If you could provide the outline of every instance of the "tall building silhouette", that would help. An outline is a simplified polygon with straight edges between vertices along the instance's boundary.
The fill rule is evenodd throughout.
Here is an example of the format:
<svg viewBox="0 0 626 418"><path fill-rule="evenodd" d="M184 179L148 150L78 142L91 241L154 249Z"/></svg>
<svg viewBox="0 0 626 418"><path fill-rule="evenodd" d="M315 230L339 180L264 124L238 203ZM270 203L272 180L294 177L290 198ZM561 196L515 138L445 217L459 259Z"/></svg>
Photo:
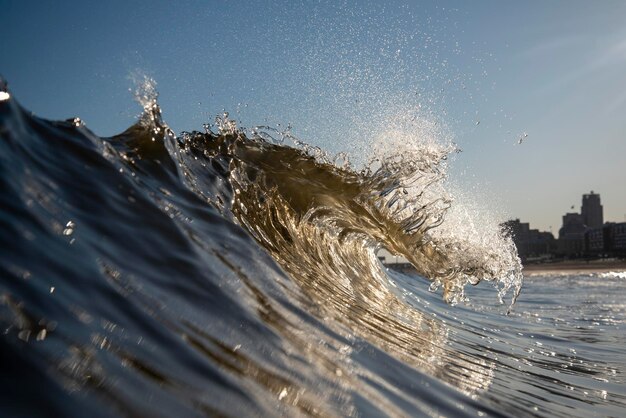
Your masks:
<svg viewBox="0 0 626 418"><path fill-rule="evenodd" d="M595 194L592 190L589 194L584 194L582 200L581 214L585 225L590 228L600 228L603 224L603 208L600 202L600 194Z"/></svg>
<svg viewBox="0 0 626 418"><path fill-rule="evenodd" d="M563 217L563 226L559 229L558 250L560 254L567 255L581 255L585 250L585 234L588 229L585 224L583 215L576 213L566 213Z"/></svg>

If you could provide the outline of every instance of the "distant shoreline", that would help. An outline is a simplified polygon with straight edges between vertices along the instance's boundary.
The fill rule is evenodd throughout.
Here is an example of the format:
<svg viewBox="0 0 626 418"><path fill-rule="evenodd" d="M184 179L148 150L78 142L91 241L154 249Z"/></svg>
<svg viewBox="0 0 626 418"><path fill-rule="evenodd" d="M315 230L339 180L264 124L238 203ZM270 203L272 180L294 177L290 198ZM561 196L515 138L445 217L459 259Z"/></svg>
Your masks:
<svg viewBox="0 0 626 418"><path fill-rule="evenodd" d="M541 275L554 273L573 274L605 273L608 272L626 272L626 260L591 260L587 261L581 260L568 260L564 261L527 264L523 265L523 274L528 276L533 275ZM384 266L405 273L417 273L416 269L409 263L389 263Z"/></svg>
<svg viewBox="0 0 626 418"><path fill-rule="evenodd" d="M523 272L533 274L552 273L556 272L565 273L599 273L615 271L626 271L626 260L603 260L575 261L569 260L550 263L527 264L523 266Z"/></svg>

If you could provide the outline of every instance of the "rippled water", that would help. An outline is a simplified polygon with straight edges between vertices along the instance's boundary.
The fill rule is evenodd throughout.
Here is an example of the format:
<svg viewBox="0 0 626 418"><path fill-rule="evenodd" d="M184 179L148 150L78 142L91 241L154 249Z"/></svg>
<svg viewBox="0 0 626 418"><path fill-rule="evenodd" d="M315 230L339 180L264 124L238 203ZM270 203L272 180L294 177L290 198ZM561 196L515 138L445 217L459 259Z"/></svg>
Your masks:
<svg viewBox="0 0 626 418"><path fill-rule="evenodd" d="M471 302L466 306L448 309L443 306L432 307L427 295L407 276L393 275L405 292L406 299L420 305L447 325L450 335L450 356L462 355L474 360L481 359L489 376L485 385L486 391L480 394L479 399L512 416L526 415L549 416L622 416L626 406L626 382L623 375L626 370L626 335L623 328L626 321L626 283L623 272L581 275L557 274L526 277L523 291L512 313L504 318L495 308L489 306L490 292L479 288L470 292Z"/></svg>
<svg viewBox="0 0 626 418"><path fill-rule="evenodd" d="M527 278L523 291L520 264L510 239L487 225L469 232L449 217L452 201L441 186L448 148L429 144L395 155L382 155L361 170L335 163L322 151L280 132L264 130L241 131L225 115L217 120L218 132L187 132L176 136L161 119L155 93L149 86L137 95L145 110L138 123L114 138L97 137L78 119L48 122L25 111L2 83L0 101L0 349L0 416L622 416L625 404L623 323L625 286L624 274ZM382 266L375 254L381 247L407 257L420 274L404 275ZM497 303L508 291L519 298L507 317L508 304Z"/></svg>

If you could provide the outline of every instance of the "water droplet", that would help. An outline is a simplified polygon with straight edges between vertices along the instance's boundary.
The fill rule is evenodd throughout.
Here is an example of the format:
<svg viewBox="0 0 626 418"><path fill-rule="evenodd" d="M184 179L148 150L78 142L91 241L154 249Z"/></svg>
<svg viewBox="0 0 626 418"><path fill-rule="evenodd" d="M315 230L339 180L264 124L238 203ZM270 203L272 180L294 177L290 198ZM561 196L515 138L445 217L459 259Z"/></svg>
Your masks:
<svg viewBox="0 0 626 418"><path fill-rule="evenodd" d="M435 292L438 290L442 283L441 282L439 279L435 279L430 285L428 290L431 292Z"/></svg>
<svg viewBox="0 0 626 418"><path fill-rule="evenodd" d="M71 235L74 231L75 223L71 220L67 222L67 223L64 230L63 231L63 235L67 236Z"/></svg>
<svg viewBox="0 0 626 418"><path fill-rule="evenodd" d="M0 91L0 102L9 100L10 99L10 95L9 93L4 91Z"/></svg>
<svg viewBox="0 0 626 418"><path fill-rule="evenodd" d="M37 335L36 338L37 341L42 341L46 338L47 334L47 330L44 328L45 329L41 329Z"/></svg>
<svg viewBox="0 0 626 418"><path fill-rule="evenodd" d="M287 397L288 392L286 388L283 388L279 395L279 400L282 400L286 395Z"/></svg>
<svg viewBox="0 0 626 418"><path fill-rule="evenodd" d="M19 339L23 341L28 342L31 332L30 330L23 330L19 332L18 337Z"/></svg>

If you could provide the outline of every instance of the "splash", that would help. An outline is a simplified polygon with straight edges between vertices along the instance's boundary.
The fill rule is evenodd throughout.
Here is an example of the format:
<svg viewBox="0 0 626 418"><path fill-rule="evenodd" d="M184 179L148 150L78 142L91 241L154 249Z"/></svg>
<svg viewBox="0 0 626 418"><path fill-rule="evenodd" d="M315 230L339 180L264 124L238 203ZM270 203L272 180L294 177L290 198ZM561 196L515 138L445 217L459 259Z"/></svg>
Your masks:
<svg viewBox="0 0 626 418"><path fill-rule="evenodd" d="M349 263L362 266L363 271L375 270L368 262L378 248L384 248L409 260L418 272L433 282L432 289L443 288L443 297L448 303L455 304L466 299L464 289L467 284L475 285L482 281L491 281L497 286L500 303L509 289L514 288L511 308L519 294L522 283L521 265L512 241L493 223L493 227L478 228L467 210L461 212L445 188L448 156L458 150L451 141L438 141L437 136L442 131L438 124L423 122L409 134L397 123L375 139L369 163L359 171L348 162L344 155L332 156L299 140L289 132L256 127L249 138L225 114L215 119L220 133L192 133L185 136L187 147L201 147L206 155L228 167L229 181L235 192L231 207L235 218L289 271L298 271L294 267L310 257L335 267L325 273L327 280L337 280L337 276L354 277L350 272L336 273L342 271L336 264ZM365 244L340 262L335 259L356 242ZM383 277L373 277L372 281L385 282Z"/></svg>

